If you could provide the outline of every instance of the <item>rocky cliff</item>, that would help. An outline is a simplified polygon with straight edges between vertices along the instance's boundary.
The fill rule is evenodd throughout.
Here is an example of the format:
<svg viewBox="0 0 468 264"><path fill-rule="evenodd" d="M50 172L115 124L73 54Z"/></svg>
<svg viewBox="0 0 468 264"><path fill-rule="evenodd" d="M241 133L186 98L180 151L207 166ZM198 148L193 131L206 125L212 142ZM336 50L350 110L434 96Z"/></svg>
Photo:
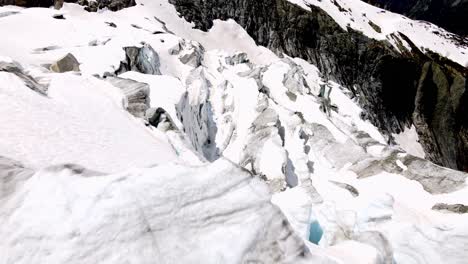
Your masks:
<svg viewBox="0 0 468 264"><path fill-rule="evenodd" d="M14 5L28 7L49 7L53 5L54 4L54 0L0 0L0 6L9 5Z"/></svg>
<svg viewBox="0 0 468 264"><path fill-rule="evenodd" d="M387 41L378 41L350 28L346 30L340 27L336 21L320 8L310 5L310 11L284 0L265 0L259 1L237 0L227 2L214 0L170 0L180 14L190 21L195 23L196 27L205 31L211 28L213 19L227 20L231 18L241 25L254 39L258 44L269 48L278 54L286 54L292 57L300 57L316 65L327 79L334 80L348 87L366 111L366 117L387 134L398 133L411 124L415 125L428 158L437 163L452 168L468 170L468 159L465 154L468 147L467 136L468 121L463 117L463 110L468 101L465 93L467 72L466 68L434 54L420 52L411 41L402 34L397 37L409 44L410 48L403 48L404 52L399 51ZM438 74L428 75L435 68ZM427 65L435 65L430 71Z"/></svg>
<svg viewBox="0 0 468 264"><path fill-rule="evenodd" d="M99 9L108 8L109 10L116 11L128 7L133 6L136 4L134 0L100 0L96 1L80 0L68 0L62 1L64 0L59 1L55 0L0 0L0 6L9 5L14 5L26 7L48 7L53 6L55 2L60 2L59 8L63 2L75 3L79 3L79 4L84 6L89 11L96 11Z"/></svg>

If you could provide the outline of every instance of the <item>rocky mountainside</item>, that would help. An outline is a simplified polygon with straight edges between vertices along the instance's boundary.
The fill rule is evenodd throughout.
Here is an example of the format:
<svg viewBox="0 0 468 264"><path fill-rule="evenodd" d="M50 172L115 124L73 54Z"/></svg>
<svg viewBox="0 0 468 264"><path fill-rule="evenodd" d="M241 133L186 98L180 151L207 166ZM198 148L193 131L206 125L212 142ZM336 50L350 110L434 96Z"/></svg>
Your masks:
<svg viewBox="0 0 468 264"><path fill-rule="evenodd" d="M13 5L25 7L45 7L56 6L58 9L62 6L64 2L73 3L77 3L81 5L85 6L87 11L95 11L106 8L113 11L121 10L121 9L133 6L136 4L134 0L90 0L92 1L84 0L0 0L0 6L9 5Z"/></svg>
<svg viewBox="0 0 468 264"><path fill-rule="evenodd" d="M368 0L363 0L366 2L393 12L399 13L414 19L423 20L428 21L457 34L464 36L468 36L468 28L466 25L468 21L466 15L468 12L468 1L464 0L455 1L449 0Z"/></svg>
<svg viewBox="0 0 468 264"><path fill-rule="evenodd" d="M133 1L82 1L40 8L7 5L0 8L0 55L0 223L0 263L202 263L466 263L467 254L468 188L466 184L467 145L466 86L468 51L465 40L425 22L418 22L354 0L228 1L139 0Z"/></svg>

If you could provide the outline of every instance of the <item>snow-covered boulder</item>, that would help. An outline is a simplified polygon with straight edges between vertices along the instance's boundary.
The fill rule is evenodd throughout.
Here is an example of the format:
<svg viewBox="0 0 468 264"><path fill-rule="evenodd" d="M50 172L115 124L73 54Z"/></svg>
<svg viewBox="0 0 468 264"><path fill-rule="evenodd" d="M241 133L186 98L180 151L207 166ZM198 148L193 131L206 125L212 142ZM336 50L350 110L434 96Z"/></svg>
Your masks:
<svg viewBox="0 0 468 264"><path fill-rule="evenodd" d="M54 72L60 73L72 71L80 71L79 67L79 63L73 54L68 53L67 55L66 55L62 58L58 60L50 66L50 70Z"/></svg>

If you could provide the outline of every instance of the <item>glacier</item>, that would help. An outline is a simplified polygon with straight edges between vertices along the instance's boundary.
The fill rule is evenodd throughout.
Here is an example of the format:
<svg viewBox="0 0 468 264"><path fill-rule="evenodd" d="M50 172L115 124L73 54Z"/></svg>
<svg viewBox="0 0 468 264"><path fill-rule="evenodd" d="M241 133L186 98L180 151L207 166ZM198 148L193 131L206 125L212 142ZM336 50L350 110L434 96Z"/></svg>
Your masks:
<svg viewBox="0 0 468 264"><path fill-rule="evenodd" d="M205 33L178 15L175 7L166 0L138 0L137 5L115 12L105 9L91 14L78 4L66 3L61 9L6 6L0 9L0 93L0 263L360 263L465 263L468 250L467 214L432 209L438 205L468 204L467 173L437 166L426 159L414 128L397 136L396 144L391 144L376 126L362 118L364 110L346 87L328 78L314 65L300 58L275 53L257 44L235 20L215 20L212 28ZM431 49L450 52L449 58L466 64L468 55L439 37L433 47L422 29L427 24L414 22L414 29L405 18L355 1L336 0L354 12L363 12L378 25L391 25L378 35L366 20L350 24L377 39L385 38L396 26L418 44L425 43ZM350 18L334 12L337 6L326 0L318 1L291 1L307 9L312 5L322 7L345 28ZM79 70L59 73L50 70L50 65L70 53L79 61ZM53 19L56 14L64 15L64 20Z"/></svg>

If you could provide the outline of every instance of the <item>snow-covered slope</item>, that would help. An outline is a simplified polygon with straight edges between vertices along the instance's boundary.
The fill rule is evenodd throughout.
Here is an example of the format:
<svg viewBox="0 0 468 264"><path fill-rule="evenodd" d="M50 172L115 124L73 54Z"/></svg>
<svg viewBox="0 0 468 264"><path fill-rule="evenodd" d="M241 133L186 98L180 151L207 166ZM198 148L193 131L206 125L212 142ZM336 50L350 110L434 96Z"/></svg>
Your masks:
<svg viewBox="0 0 468 264"><path fill-rule="evenodd" d="M2 194L0 233L3 239L0 248L0 259L2 263L197 263L233 263L263 261L270 263L301 263L310 256L284 221L280 211L269 202L268 188L224 159L201 167L190 167L180 164L166 164L144 169L133 169L110 175L104 175L73 166L55 166L40 170L33 174L24 169L8 165L7 160L2 159L0 165L2 169L1 179L5 180L5 171L16 169L18 174L30 174L14 185L14 192L6 197Z"/></svg>
<svg viewBox="0 0 468 264"><path fill-rule="evenodd" d="M209 32L200 31L178 16L175 8L165 0L141 0L136 6L116 12L88 13L76 4L66 4L60 11L38 8L0 7L0 28L0 34L7 37L0 41L0 233L0 263L223 263L451 263L464 263L467 256L468 233L464 225L468 217L457 204L468 204L468 189L465 183L466 174L440 167L418 157L422 156L416 133L410 131L398 137L396 146L389 145L377 128L361 118L363 111L346 88L325 78L315 66L299 58L280 57L263 47L259 47L235 21L216 21ZM80 64L80 72L53 73L47 67L68 53L73 54ZM398 22L371 37L381 39L401 28L404 18L388 13ZM348 2L351 12L365 12L376 25L380 21L375 16L384 14ZM336 7L323 0L311 3L331 10ZM463 49L456 49L453 58L464 60ZM368 33L362 22L352 26ZM143 73L148 63L155 75ZM65 20L52 18L57 13L63 14Z"/></svg>
<svg viewBox="0 0 468 264"><path fill-rule="evenodd" d="M468 35L468 29L465 24L466 19L465 16L468 11L468 1L464 0L456 1L421 0L413 1L388 0L363 0L363 1L396 13L403 14L413 19L428 21L444 28L451 32L464 36Z"/></svg>
<svg viewBox="0 0 468 264"><path fill-rule="evenodd" d="M325 11L344 29L348 27L362 32L369 37L381 40L389 40L396 48L400 48L398 43L405 43L405 40L399 37L399 33L403 34L409 38L423 53L427 50L438 53L447 58L464 66L468 66L468 45L461 42L459 37L433 24L423 21L412 20L398 14L392 13L370 5L360 0L288 0L291 2L297 4L306 9L309 9L309 5L317 6Z"/></svg>
<svg viewBox="0 0 468 264"><path fill-rule="evenodd" d="M115 172L134 166L145 166L167 162L176 159L176 154L169 144L165 142L164 137L147 131L143 123L133 118L124 108L125 99L122 92L108 83L89 76L76 76L72 74L58 74L48 73L43 76L51 79L46 97L25 86L21 79L10 73L0 72L0 111L2 115L2 121L0 127L0 147L3 155L23 162L36 168L64 163L77 163L90 169L108 172Z"/></svg>

